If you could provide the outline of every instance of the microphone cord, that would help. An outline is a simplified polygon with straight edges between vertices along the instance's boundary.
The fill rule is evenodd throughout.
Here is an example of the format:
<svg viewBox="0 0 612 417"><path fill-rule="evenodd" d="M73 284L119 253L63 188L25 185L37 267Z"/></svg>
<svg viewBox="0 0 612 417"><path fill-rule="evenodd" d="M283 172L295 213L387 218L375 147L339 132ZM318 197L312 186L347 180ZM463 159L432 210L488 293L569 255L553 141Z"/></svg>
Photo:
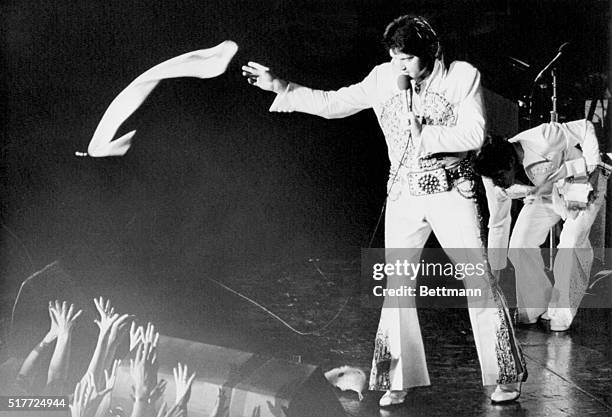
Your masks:
<svg viewBox="0 0 612 417"><path fill-rule="evenodd" d="M293 332L301 336L307 336L311 335L316 336L321 336L323 331L333 323L339 316L347 305L351 298L350 296L346 298L343 304L340 308L330 320L322 326L315 330L307 332L301 331L295 328L276 314L257 302L243 294L212 278L204 277L208 280L214 283L224 289L254 305L278 321Z"/></svg>
<svg viewBox="0 0 612 417"><path fill-rule="evenodd" d="M373 231L367 248L369 249L371 248L375 237L385 212L386 207L389 196L395 184L401 167L403 166L404 160L407 154L411 139L410 138L405 147L397 169L396 169L392 179L391 183L387 189L387 192L376 223L375 227Z"/></svg>
<svg viewBox="0 0 612 417"><path fill-rule="evenodd" d="M376 223L375 227L373 231L367 247L368 249L372 248L372 245L385 212L389 196L395 184L400 170L403 165L408 152L409 147L412 142L412 136L409 131L409 137L404 148L400 161L391 181L391 184L387 188L387 192ZM410 89L411 95L410 103L410 107L409 111L411 111L412 103L412 89Z"/></svg>

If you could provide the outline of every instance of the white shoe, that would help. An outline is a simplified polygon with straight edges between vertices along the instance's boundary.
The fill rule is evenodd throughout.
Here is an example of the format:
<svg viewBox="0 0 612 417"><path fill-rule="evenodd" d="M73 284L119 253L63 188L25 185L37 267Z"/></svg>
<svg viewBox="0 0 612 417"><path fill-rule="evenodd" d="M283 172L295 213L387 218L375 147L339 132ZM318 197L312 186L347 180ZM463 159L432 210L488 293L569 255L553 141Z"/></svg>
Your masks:
<svg viewBox="0 0 612 417"><path fill-rule="evenodd" d="M529 316L526 312L519 312L517 315L517 324L520 325L532 325L537 323L538 321L539 315L535 316L534 318L530 317Z"/></svg>
<svg viewBox="0 0 612 417"><path fill-rule="evenodd" d="M510 384L503 384L497 385L495 390L490 397L493 404L499 404L511 402L516 400L520 397L521 391L521 383L514 383Z"/></svg>
<svg viewBox="0 0 612 417"><path fill-rule="evenodd" d="M564 332L569 330L571 323L569 324L568 325L565 321L552 319L550 322L550 330L556 332Z"/></svg>
<svg viewBox="0 0 612 417"><path fill-rule="evenodd" d="M549 308L550 326L550 331L560 332L568 331L570 327L573 320L574 316L569 308Z"/></svg>
<svg viewBox="0 0 612 417"><path fill-rule="evenodd" d="M543 313L540 317L541 320L550 321L551 319L549 315L548 316L548 311L547 311Z"/></svg>
<svg viewBox="0 0 612 417"><path fill-rule="evenodd" d="M402 404L404 401L408 391L402 390L394 391L388 391L383 395L379 401L379 407L387 407L393 405Z"/></svg>

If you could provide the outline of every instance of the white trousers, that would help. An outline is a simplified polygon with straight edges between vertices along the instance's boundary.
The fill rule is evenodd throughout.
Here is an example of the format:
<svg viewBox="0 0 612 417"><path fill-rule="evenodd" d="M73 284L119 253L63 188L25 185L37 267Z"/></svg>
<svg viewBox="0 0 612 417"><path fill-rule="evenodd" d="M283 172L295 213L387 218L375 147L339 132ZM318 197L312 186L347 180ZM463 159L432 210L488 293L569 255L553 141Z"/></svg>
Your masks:
<svg viewBox="0 0 612 417"><path fill-rule="evenodd" d="M394 263L390 248L414 248L415 250L402 252L410 257L409 262L418 263L421 251L432 230L443 248L458 248L459 250L446 251L452 263L486 263L485 251L482 244L475 201L464 197L454 189L448 192L412 197L405 187L395 200L388 200L385 224L387 256L386 263ZM399 390L430 384L421 332L414 297L385 297L376 338L370 381L370 390ZM504 299L493 280L488 267L484 278L463 280L466 288L481 288L489 299L485 304L482 299L468 299L469 313L481 369L483 385L523 381L527 377L521 351L516 340ZM388 277L387 288L395 288L401 285L415 286L415 280Z"/></svg>
<svg viewBox="0 0 612 417"><path fill-rule="evenodd" d="M519 320L525 322L533 322L543 313L547 311L552 321L565 326L570 326L588 285L593 258L593 253L589 238L590 229L605 198L607 177L600 175L597 198L587 209L582 211L574 218L568 217L564 222L553 266L554 286L545 272L545 266L540 247L546 239L550 228L560 221L561 217L554 209L552 202L539 200L524 206L519 214L510 239L508 256L515 268L517 303L519 310Z"/></svg>

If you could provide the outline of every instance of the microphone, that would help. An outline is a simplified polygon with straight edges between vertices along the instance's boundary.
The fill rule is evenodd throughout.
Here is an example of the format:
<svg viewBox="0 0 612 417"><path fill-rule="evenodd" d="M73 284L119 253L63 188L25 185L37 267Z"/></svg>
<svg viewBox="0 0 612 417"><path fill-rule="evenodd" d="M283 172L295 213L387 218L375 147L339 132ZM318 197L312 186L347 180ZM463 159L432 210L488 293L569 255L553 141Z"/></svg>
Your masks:
<svg viewBox="0 0 612 417"><path fill-rule="evenodd" d="M534 81L534 84L537 83L550 68L550 67L556 63L558 59L562 56L563 50L571 43L569 42L564 42L559 48L557 53L553 59L543 68L537 76Z"/></svg>
<svg viewBox="0 0 612 417"><path fill-rule="evenodd" d="M410 113L412 110L412 97L413 91L411 81L411 77L401 73L398 77L397 82L398 88L403 91L402 99L403 99L405 111Z"/></svg>

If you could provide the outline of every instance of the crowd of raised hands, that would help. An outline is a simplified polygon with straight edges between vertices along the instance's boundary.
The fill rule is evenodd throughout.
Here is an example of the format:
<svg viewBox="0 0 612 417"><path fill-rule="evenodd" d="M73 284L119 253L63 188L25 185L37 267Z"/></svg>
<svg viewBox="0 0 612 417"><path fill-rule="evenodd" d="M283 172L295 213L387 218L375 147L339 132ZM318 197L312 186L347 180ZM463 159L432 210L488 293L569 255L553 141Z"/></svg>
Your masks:
<svg viewBox="0 0 612 417"><path fill-rule="evenodd" d="M174 367L175 403L171 405L161 401L166 388L166 380L158 380L158 370L157 349L159 334L150 322L145 326L137 326L131 315L117 313L109 301L101 297L93 300L100 318L94 320L99 330L97 341L90 363L85 373L75 386L68 384L70 363L71 340L75 322L82 315L82 310L76 310L73 304L57 301L49 302L50 329L25 359L19 370L14 386L20 389L16 394L68 396L71 417L94 417L117 416L129 417L127 413L119 407L111 408L111 394L114 387L120 362L117 358L117 348L124 339L129 336L129 374L131 378L132 390L131 396L133 403L131 417L187 417L187 407L195 374L190 375L187 366L179 363ZM40 364L45 353L55 344L46 375L46 383L42 389L36 388L35 380L40 378Z"/></svg>

